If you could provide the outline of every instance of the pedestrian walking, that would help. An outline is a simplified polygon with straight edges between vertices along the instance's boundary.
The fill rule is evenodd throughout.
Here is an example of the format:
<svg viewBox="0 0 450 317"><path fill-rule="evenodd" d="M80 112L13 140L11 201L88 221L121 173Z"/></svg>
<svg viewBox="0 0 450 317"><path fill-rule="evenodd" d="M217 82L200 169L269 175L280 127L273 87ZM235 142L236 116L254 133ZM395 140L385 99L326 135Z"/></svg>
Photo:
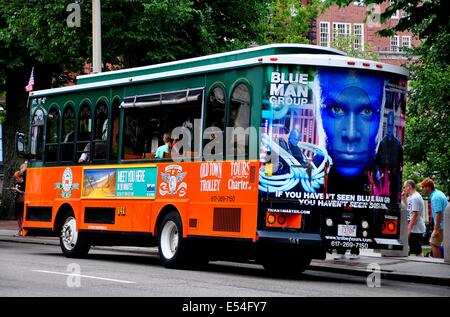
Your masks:
<svg viewBox="0 0 450 317"><path fill-rule="evenodd" d="M429 178L425 178L419 185L422 187L422 191L429 196L430 202L431 200L432 215L434 222L434 226L430 241L433 257L437 258L441 258L441 252L440 248L444 238L444 218L443 214L448 204L448 200L443 192L435 188L433 180Z"/></svg>
<svg viewBox="0 0 450 317"><path fill-rule="evenodd" d="M424 201L422 197L416 190L416 183L412 180L408 180L404 182L402 198L404 198L404 202L407 208L408 222L408 232L409 254L414 254L417 256L422 256L422 245L421 241L426 229L424 218Z"/></svg>
<svg viewBox="0 0 450 317"><path fill-rule="evenodd" d="M24 174L20 171L16 171L14 174L14 178L15 186L10 189L14 196L15 206L15 216L18 221L18 227L19 229L15 236L17 236L21 235L23 227L23 219L24 205L25 183L23 175Z"/></svg>

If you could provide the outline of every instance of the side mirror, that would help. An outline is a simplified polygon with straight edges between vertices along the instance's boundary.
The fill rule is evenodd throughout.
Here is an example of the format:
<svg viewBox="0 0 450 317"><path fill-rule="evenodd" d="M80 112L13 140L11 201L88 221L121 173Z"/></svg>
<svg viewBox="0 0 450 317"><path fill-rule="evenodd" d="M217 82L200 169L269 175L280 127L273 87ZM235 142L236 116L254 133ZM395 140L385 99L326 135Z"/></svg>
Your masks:
<svg viewBox="0 0 450 317"><path fill-rule="evenodd" d="M27 154L27 145L26 138L25 134L20 132L16 132L16 139L15 137L16 143L15 141L16 147L16 152L19 157L24 158L28 158L29 154L28 152Z"/></svg>

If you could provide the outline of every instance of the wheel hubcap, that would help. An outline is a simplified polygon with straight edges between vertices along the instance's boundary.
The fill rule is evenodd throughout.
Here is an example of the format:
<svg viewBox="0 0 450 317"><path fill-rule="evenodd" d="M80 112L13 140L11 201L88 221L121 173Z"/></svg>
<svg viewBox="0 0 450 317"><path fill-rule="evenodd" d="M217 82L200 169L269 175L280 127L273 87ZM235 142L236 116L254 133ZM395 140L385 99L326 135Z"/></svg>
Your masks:
<svg viewBox="0 0 450 317"><path fill-rule="evenodd" d="M179 242L179 236L178 229L176 225L173 221L169 221L164 224L161 236L161 250L163 255L166 259L170 259L174 257L177 251Z"/></svg>
<svg viewBox="0 0 450 317"><path fill-rule="evenodd" d="M62 241L65 248L70 251L71 250L76 246L78 234L77 235L76 224L75 218L71 217L66 220L66 221L62 228L61 235Z"/></svg>

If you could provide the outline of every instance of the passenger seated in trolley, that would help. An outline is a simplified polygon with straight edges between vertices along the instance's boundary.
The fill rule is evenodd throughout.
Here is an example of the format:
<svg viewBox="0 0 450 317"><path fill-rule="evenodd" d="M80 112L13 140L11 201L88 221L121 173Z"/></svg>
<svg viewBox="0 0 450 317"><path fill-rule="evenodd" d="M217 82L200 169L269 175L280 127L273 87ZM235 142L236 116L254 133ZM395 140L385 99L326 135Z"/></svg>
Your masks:
<svg viewBox="0 0 450 317"><path fill-rule="evenodd" d="M78 160L78 163L83 163L89 161L89 156L90 158L89 152L90 154L90 147L91 143L90 142L84 147L83 152Z"/></svg>
<svg viewBox="0 0 450 317"><path fill-rule="evenodd" d="M172 146L170 135L169 133L165 133L163 136L163 139L164 145L158 147L155 153L155 158L164 158L165 154L165 153L169 154Z"/></svg>

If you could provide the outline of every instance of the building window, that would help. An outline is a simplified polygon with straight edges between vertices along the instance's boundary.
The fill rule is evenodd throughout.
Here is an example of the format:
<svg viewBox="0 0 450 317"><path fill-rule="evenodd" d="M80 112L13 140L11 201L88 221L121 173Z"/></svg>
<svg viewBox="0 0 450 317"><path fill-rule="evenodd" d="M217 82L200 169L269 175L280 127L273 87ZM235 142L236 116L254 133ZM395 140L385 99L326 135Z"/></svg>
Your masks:
<svg viewBox="0 0 450 317"><path fill-rule="evenodd" d="M333 27L334 37L336 39L340 37L350 36L351 34L351 24L349 23L333 23Z"/></svg>
<svg viewBox="0 0 450 317"><path fill-rule="evenodd" d="M363 51L364 49L364 25L362 24L354 24L354 47L355 49Z"/></svg>
<svg viewBox="0 0 450 317"><path fill-rule="evenodd" d="M326 47L330 47L330 23L328 22L320 22L320 41L319 45L322 46Z"/></svg>
<svg viewBox="0 0 450 317"><path fill-rule="evenodd" d="M402 47L411 48L411 36L402 36Z"/></svg>
<svg viewBox="0 0 450 317"><path fill-rule="evenodd" d="M393 52L399 52L399 36L395 36L391 37L390 43L391 45L390 50Z"/></svg>

